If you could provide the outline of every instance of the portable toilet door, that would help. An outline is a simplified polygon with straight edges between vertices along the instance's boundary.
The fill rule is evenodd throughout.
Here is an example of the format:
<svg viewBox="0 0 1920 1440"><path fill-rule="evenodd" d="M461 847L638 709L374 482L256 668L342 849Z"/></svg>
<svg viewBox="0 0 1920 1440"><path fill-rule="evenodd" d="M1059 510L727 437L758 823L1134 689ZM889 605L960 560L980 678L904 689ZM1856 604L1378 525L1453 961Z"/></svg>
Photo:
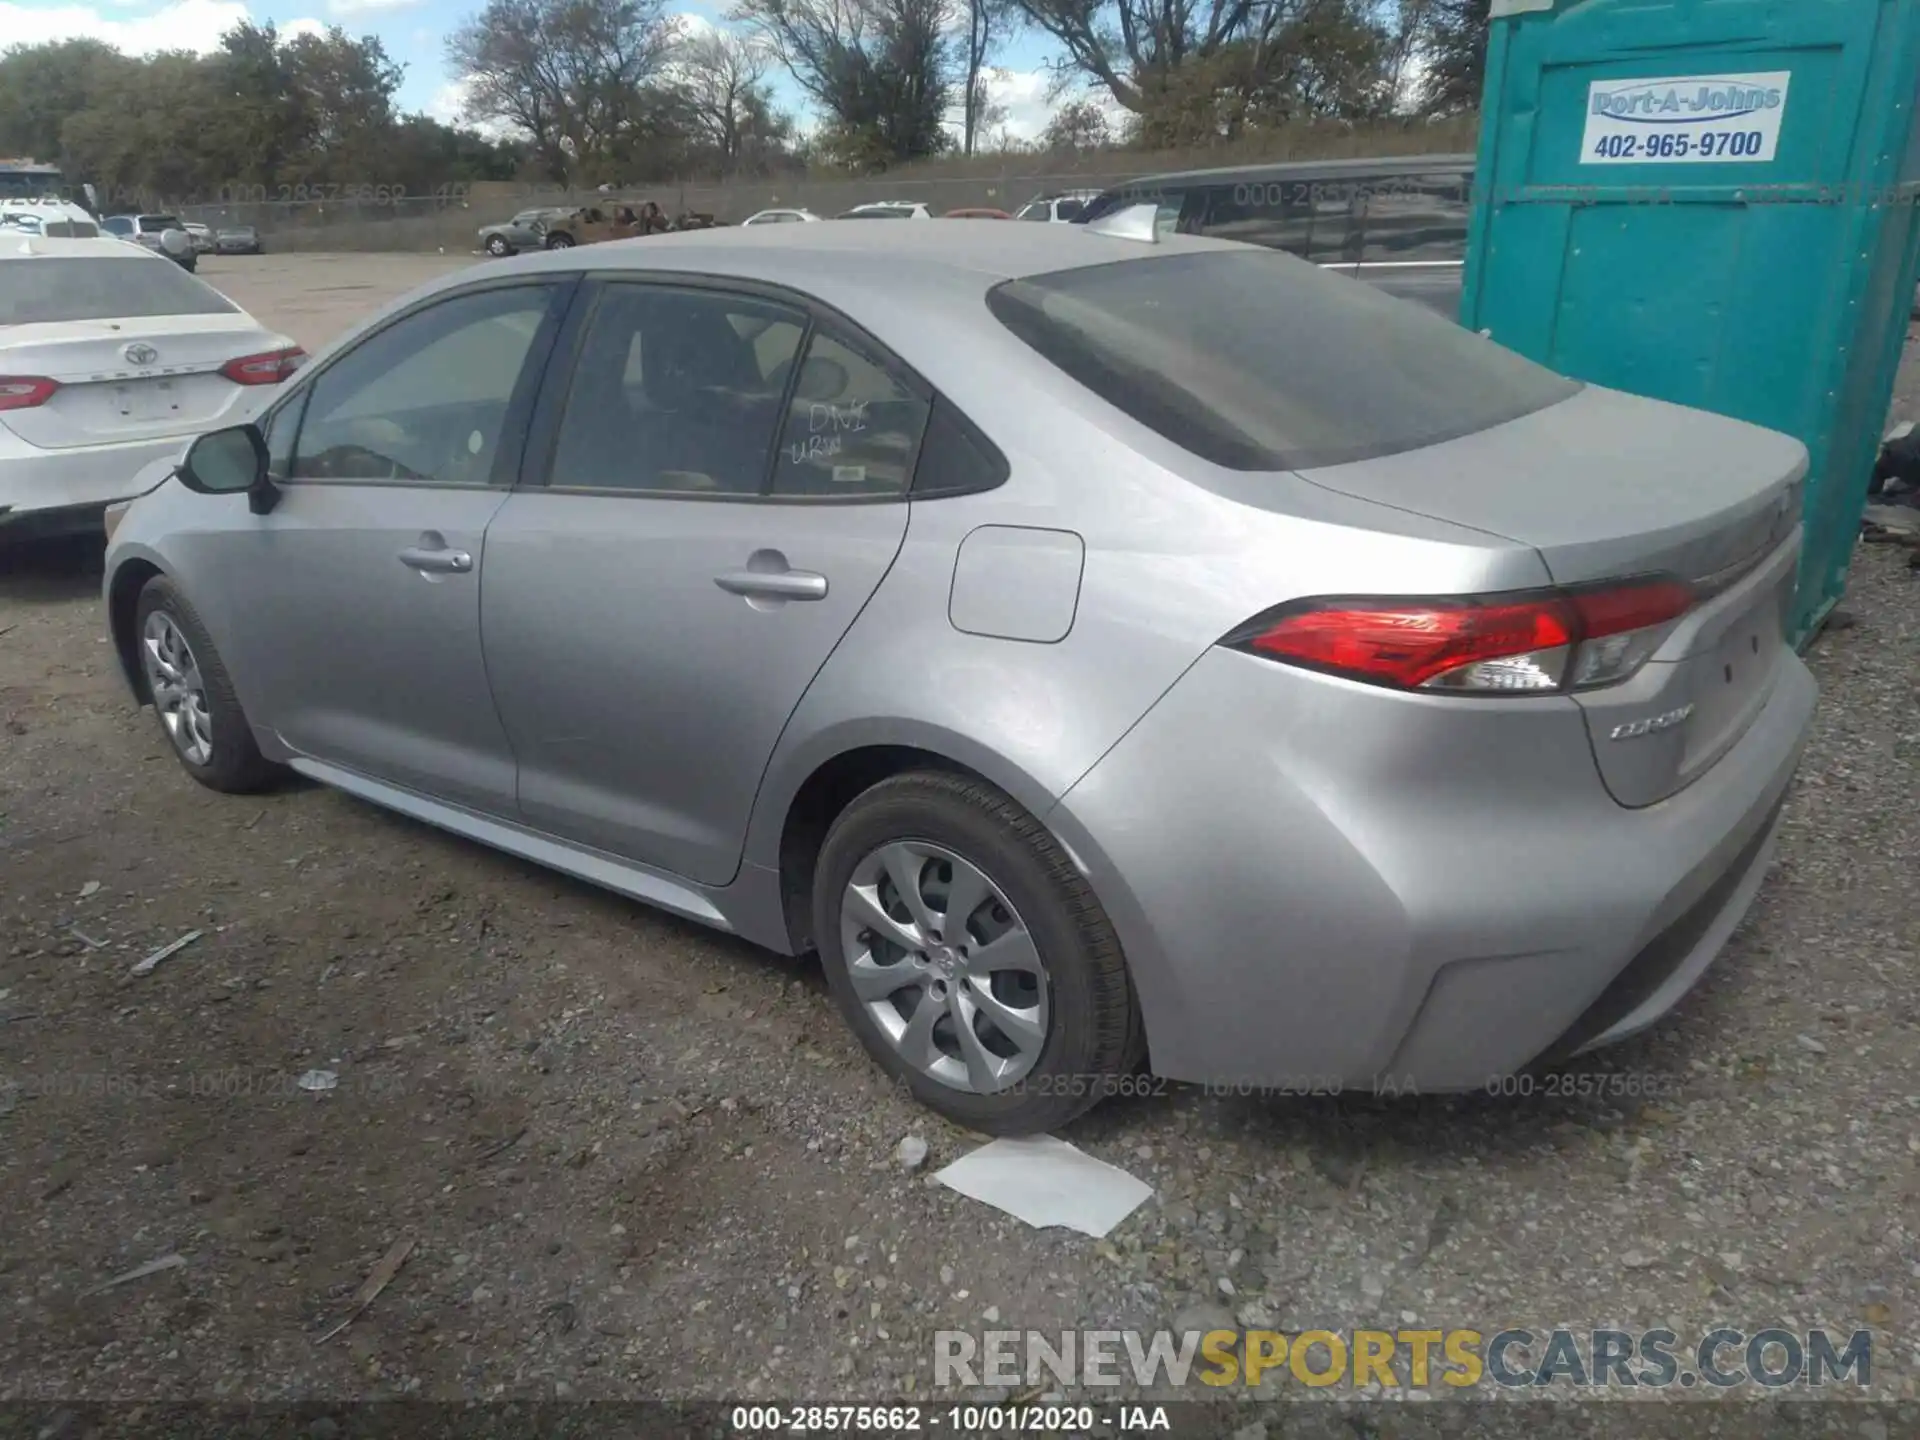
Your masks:
<svg viewBox="0 0 1920 1440"><path fill-rule="evenodd" d="M1920 262L1920 106L1920 3L1895 0L1493 0L1482 132L1461 315L1463 323L1573 378L1724 414L1797 436L1811 453L1794 643L1803 643L1843 593L1904 341Z"/></svg>

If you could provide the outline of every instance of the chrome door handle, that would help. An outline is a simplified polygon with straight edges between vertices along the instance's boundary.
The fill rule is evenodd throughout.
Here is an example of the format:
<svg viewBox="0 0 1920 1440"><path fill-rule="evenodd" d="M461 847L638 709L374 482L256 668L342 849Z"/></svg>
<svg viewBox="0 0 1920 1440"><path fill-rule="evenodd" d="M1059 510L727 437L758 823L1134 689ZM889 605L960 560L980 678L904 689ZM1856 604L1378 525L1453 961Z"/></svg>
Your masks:
<svg viewBox="0 0 1920 1440"><path fill-rule="evenodd" d="M473 570L473 560L471 554L465 551L441 549L429 549L415 546L404 549L397 555L402 564L419 571L429 573L464 573Z"/></svg>
<svg viewBox="0 0 1920 1440"><path fill-rule="evenodd" d="M715 577L715 583L730 593L751 598L773 598L802 601L820 600L826 598L829 589L827 577L820 574L795 570L780 572L765 572L748 569L728 572Z"/></svg>

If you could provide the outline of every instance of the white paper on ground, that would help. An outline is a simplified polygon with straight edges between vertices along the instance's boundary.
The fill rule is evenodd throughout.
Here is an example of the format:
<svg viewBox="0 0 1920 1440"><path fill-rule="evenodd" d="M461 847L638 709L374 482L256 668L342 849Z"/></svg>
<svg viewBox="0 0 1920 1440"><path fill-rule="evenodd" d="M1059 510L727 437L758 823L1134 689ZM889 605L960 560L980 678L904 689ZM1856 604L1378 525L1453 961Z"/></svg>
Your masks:
<svg viewBox="0 0 1920 1440"><path fill-rule="evenodd" d="M1128 1173L1051 1136L995 1139L953 1162L933 1178L964 1195L1003 1210L1037 1228L1063 1226L1100 1239L1154 1193L1152 1187Z"/></svg>

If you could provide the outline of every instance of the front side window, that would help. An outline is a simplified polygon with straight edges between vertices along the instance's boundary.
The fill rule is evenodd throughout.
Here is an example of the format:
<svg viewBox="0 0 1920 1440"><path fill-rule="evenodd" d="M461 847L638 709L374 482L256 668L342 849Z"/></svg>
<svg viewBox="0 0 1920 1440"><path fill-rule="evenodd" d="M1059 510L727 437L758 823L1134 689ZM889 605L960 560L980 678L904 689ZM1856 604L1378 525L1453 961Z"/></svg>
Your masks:
<svg viewBox="0 0 1920 1440"><path fill-rule="evenodd" d="M1049 208L1045 201L1033 201L1021 209L1014 218L1025 221L1046 221L1050 219Z"/></svg>
<svg viewBox="0 0 1920 1440"><path fill-rule="evenodd" d="M927 420L929 404L865 352L827 330L815 332L800 368L774 468L772 493L776 496L897 496L906 492Z"/></svg>
<svg viewBox="0 0 1920 1440"><path fill-rule="evenodd" d="M130 236L133 232L133 222L125 217L109 217L101 222L104 229L117 236Z"/></svg>
<svg viewBox="0 0 1920 1440"><path fill-rule="evenodd" d="M764 487L770 454L782 421L782 400L808 324L804 312L755 297L647 284L611 284L603 291L587 328L564 410L549 481L555 486L697 494L758 495Z"/></svg>
<svg viewBox="0 0 1920 1440"><path fill-rule="evenodd" d="M138 250L122 250L120 254L23 257L0 266L0 325L87 320L111 320L165 316L233 314L237 308L230 301L174 264L161 262Z"/></svg>
<svg viewBox="0 0 1920 1440"><path fill-rule="evenodd" d="M361 480L448 484L486 484L494 481L510 405L552 299L553 285L535 284L491 289L454 297L412 314L371 335L316 376L311 385L291 467L294 479Z"/></svg>
<svg viewBox="0 0 1920 1440"><path fill-rule="evenodd" d="M1013 333L1092 392L1202 459L1236 470L1276 470L1335 465L1418 448L1497 426L1564 400L1580 386L1435 313L1287 256L1241 251L1166 256L1116 262L1004 282L988 293L989 310Z"/></svg>

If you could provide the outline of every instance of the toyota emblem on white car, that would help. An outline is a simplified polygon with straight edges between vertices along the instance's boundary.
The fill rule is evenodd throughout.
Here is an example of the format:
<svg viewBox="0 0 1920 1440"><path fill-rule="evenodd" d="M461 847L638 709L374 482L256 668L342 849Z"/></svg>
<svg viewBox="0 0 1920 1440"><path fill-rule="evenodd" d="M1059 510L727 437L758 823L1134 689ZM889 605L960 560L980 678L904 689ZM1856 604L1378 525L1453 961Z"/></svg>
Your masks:
<svg viewBox="0 0 1920 1440"><path fill-rule="evenodd" d="M144 343L136 342L126 346L123 352L124 357L129 363L139 366L151 365L158 360L158 351L152 346Z"/></svg>

